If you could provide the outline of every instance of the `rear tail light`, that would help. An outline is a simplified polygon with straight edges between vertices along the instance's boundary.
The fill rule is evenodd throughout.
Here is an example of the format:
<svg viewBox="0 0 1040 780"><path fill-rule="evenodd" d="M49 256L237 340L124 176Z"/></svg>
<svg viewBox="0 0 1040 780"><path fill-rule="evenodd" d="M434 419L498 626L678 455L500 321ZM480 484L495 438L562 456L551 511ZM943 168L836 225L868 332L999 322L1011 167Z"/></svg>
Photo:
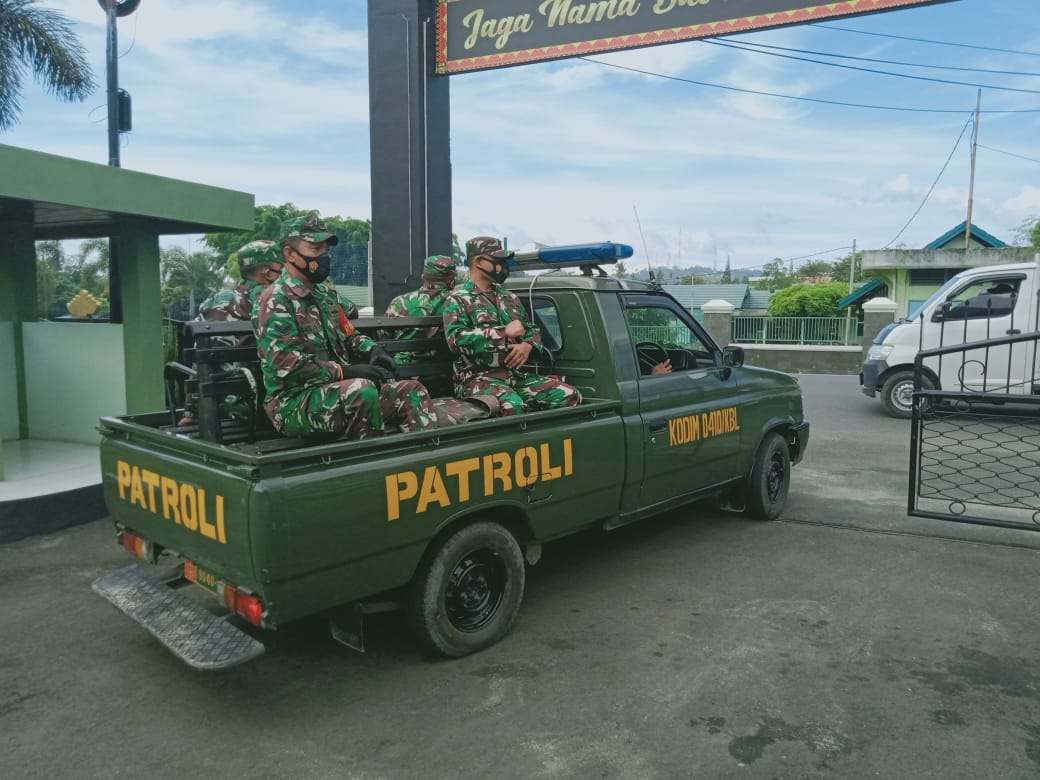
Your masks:
<svg viewBox="0 0 1040 780"><path fill-rule="evenodd" d="M225 583L219 583L219 594L228 609L240 615L254 625L258 626L262 625L263 605L258 597L248 594Z"/></svg>
<svg viewBox="0 0 1040 780"><path fill-rule="evenodd" d="M153 560L153 548L152 544L134 533L125 530L121 532L120 541L123 547L129 552L142 560L150 561Z"/></svg>

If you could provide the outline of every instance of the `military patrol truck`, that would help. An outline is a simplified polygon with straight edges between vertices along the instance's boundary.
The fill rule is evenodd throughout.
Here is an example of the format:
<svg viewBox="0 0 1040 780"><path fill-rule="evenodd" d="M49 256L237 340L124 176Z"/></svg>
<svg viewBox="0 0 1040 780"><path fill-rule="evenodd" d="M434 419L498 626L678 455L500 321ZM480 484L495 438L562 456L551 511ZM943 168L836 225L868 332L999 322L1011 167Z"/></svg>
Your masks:
<svg viewBox="0 0 1040 780"><path fill-rule="evenodd" d="M564 251L570 271L513 277L506 285L520 297L542 331L546 360L528 369L562 375L582 392L582 405L362 440L291 440L265 427L262 413L247 425L220 418L218 397L229 389L227 377L211 367L233 359L244 376L256 367L256 351L206 340L248 325L193 323L197 338L187 368L200 399L200 427L196 432L171 424L178 410L101 419L101 461L105 496L121 545L144 562L103 574L93 586L193 667L218 668L240 663L263 652L252 627L271 630L308 615L327 615L335 639L363 650L362 615L377 609L401 607L422 646L451 657L483 649L505 636L517 617L524 591L525 567L538 562L542 544L586 528L614 529L712 495L726 506L768 521L782 514L792 469L805 453L809 431L797 382L785 373L745 366L739 347L721 348L680 304L654 284L610 277L599 266L632 252L624 245L605 244ZM361 318L356 327L377 332L405 319ZM214 613L188 582L210 591L227 615ZM541 271L558 265L528 256L517 267ZM415 349L416 342L385 342L385 349ZM239 387L262 393L262 384L248 378ZM652 373L667 358L672 373ZM451 370L446 350L437 371Z"/></svg>

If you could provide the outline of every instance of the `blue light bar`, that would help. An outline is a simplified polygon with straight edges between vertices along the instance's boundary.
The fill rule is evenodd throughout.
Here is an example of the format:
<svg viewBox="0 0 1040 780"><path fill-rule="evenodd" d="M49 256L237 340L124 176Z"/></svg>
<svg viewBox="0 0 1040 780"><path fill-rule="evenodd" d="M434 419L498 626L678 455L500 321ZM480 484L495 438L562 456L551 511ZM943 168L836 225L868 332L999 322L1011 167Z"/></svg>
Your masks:
<svg viewBox="0 0 1040 780"><path fill-rule="evenodd" d="M634 249L628 245L611 242L598 242L552 247L544 247L531 251L516 253L510 264L514 268L521 270L535 266L547 268L615 263L619 260L631 257Z"/></svg>

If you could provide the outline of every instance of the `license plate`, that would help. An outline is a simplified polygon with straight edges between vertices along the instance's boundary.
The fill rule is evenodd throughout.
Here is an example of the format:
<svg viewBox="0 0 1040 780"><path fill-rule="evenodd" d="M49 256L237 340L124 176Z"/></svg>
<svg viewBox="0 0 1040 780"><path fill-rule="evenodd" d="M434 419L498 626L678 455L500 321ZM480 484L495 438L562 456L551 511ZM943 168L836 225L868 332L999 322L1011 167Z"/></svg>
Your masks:
<svg viewBox="0 0 1040 780"><path fill-rule="evenodd" d="M184 565L184 575L186 579L213 593L218 593L217 578L212 574L206 571L189 560L185 560Z"/></svg>

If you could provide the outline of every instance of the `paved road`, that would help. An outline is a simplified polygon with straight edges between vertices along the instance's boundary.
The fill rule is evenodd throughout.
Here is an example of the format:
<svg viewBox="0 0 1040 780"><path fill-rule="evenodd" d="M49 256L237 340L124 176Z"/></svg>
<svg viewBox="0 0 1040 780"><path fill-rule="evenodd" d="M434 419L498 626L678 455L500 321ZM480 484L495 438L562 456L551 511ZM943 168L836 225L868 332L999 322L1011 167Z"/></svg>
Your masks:
<svg viewBox="0 0 1040 780"><path fill-rule="evenodd" d="M332 643L320 621L306 621L269 637L267 655L225 674L200 674L185 667L89 589L98 572L127 561L102 523L0 547L0 777L470 778L1026 778L1040 774L1040 665L1036 654L1040 609L1032 595L1040 541L1025 533L905 518L907 423L884 417L879 404L858 396L853 377L801 377L813 426L809 457L796 469L788 519L766 525L708 509L686 510L608 534L585 534L546 546L544 560L531 571L524 609L512 634L493 648L463 660L431 661L418 656L399 615L384 615L369 623L370 652L361 656Z"/></svg>

